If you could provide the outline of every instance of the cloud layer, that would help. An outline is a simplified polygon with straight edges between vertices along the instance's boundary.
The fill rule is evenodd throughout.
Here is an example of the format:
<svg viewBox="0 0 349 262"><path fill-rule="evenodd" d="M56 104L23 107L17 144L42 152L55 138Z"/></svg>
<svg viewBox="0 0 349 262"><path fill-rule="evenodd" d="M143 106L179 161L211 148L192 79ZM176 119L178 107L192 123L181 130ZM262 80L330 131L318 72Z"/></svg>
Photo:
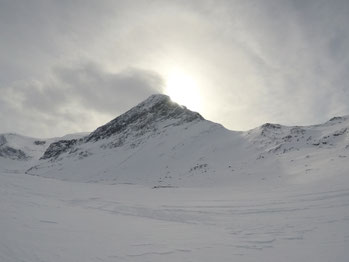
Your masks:
<svg viewBox="0 0 349 262"><path fill-rule="evenodd" d="M14 127L16 132L38 136L51 136L53 131L57 135L69 132L90 131L103 124L137 103L146 97L154 93L161 93L163 84L161 78L153 72L136 69L128 69L118 73L111 73L101 70L102 66L89 62L73 68L57 67L42 81L35 80L29 81L19 81L1 90L3 94L0 98L1 110L0 121L4 129Z"/></svg>
<svg viewBox="0 0 349 262"><path fill-rule="evenodd" d="M265 122L275 122L292 125L322 122L335 115L349 114L349 89L348 84L349 54L346 50L349 44L349 2L345 0L326 1L322 0L258 0L253 1L237 0L168 1L164 0L142 1L80 1L2 0L0 4L0 122L0 132L16 132L37 136L56 136L71 132L91 130L125 111L152 93L163 92L167 76L173 69L180 70L195 79L199 87L202 104L202 114L208 119L222 123L229 128L238 130L252 128Z"/></svg>

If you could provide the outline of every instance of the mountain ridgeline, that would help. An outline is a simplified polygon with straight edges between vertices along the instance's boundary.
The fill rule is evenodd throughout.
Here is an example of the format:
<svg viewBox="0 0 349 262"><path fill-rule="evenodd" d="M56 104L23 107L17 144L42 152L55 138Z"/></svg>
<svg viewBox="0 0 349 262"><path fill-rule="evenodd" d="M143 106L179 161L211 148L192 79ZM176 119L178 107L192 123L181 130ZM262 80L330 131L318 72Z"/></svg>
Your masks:
<svg viewBox="0 0 349 262"><path fill-rule="evenodd" d="M51 144L41 158L42 159L58 158L63 153L69 151L71 153L75 152L80 144L91 142L95 142L112 138L112 141L108 142L108 147L120 147L131 137L135 140L147 134L156 134L161 126L161 123L167 123L166 128L187 123L204 120L200 114L192 111L171 101L169 97L164 95L153 95L144 101L130 110L97 129L87 136L78 140L77 139L67 140L61 140Z"/></svg>
<svg viewBox="0 0 349 262"><path fill-rule="evenodd" d="M166 121L173 121L167 127L173 126L196 121L204 120L202 116L199 113L193 112L171 101L169 97L164 95L153 95L146 100L125 113L99 128L86 137L85 142L96 141L108 138L114 135L123 133L128 134L132 133L134 136L138 137L148 132L156 132L158 123ZM126 137L122 137L120 142L121 144Z"/></svg>
<svg viewBox="0 0 349 262"><path fill-rule="evenodd" d="M218 124L205 120L201 115L171 101L169 97L164 95L153 95L130 110L90 133L67 138L46 140L9 138L7 134L0 136L0 157L17 161L28 162L28 174L60 179L87 182L140 184L158 187L181 186L204 186L236 184L256 181L278 185L289 182L296 183L329 178L328 172L343 175L348 174L349 166L346 162L349 155L349 117L336 117L321 125L305 126L285 126L267 123L260 127L244 132L231 131Z"/></svg>

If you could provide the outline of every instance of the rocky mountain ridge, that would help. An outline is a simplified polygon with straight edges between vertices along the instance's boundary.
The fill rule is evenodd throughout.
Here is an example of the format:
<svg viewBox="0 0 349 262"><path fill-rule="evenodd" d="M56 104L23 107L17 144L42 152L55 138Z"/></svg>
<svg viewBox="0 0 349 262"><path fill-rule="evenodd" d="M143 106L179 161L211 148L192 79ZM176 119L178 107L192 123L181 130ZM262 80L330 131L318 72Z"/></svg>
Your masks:
<svg viewBox="0 0 349 262"><path fill-rule="evenodd" d="M108 142L103 143L102 147L107 148L113 148L123 146L131 136L131 147L135 147L142 141L140 141L143 136L160 134L162 128L168 128L172 126L177 126L181 124L205 120L200 114L192 111L171 101L169 97L165 95L152 95L147 99L123 114L97 129L88 135L78 140L77 139L69 140L62 140L52 143L40 159L45 159L56 158L63 153L68 152L73 153L79 150L78 149L79 145L86 143L92 143L103 140ZM84 154L80 151L80 156Z"/></svg>
<svg viewBox="0 0 349 262"><path fill-rule="evenodd" d="M4 138L0 140L0 146L9 158L25 160L32 159L32 164L27 173L33 175L79 181L92 182L146 184L157 186L176 186L219 183L219 184L232 183L239 177L244 177L238 181L253 179L264 179L286 175L295 174L300 177L305 174L315 173L322 168L324 172L336 164L341 163L339 172L348 172L348 165L342 165L349 154L349 117L336 117L321 125L305 126L285 126L268 123L254 129L243 132L230 131L218 124L206 120L199 114L191 111L171 101L169 97L162 95L153 95L140 104L89 134L68 139L59 139L48 142L33 139L30 143L44 150L34 158L17 146L12 149L24 151L7 152ZM314 161L320 163L314 167Z"/></svg>

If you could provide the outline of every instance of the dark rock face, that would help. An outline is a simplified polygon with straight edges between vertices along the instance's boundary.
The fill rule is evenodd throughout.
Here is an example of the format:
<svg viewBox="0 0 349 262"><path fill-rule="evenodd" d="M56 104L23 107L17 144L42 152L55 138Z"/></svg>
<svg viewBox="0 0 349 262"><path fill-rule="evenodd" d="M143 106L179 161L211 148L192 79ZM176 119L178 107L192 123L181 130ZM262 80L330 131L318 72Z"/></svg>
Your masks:
<svg viewBox="0 0 349 262"><path fill-rule="evenodd" d="M266 123L262 125L261 128L264 129L281 129L281 125L278 124Z"/></svg>
<svg viewBox="0 0 349 262"><path fill-rule="evenodd" d="M340 136L345 134L348 133L348 128L342 128L342 129L337 131L333 133L333 136Z"/></svg>
<svg viewBox="0 0 349 262"><path fill-rule="evenodd" d="M46 141L37 140L33 142L35 143L33 144L38 145L42 145L46 144Z"/></svg>
<svg viewBox="0 0 349 262"><path fill-rule="evenodd" d="M8 158L14 160L26 160L29 158L22 150L13 148L6 145L7 144L7 140L5 136L4 135L0 135L0 157Z"/></svg>
<svg viewBox="0 0 349 262"><path fill-rule="evenodd" d="M22 150L13 148L8 146L1 146L0 149L0 157L8 158L14 160L26 160L29 158Z"/></svg>
<svg viewBox="0 0 349 262"><path fill-rule="evenodd" d="M108 138L116 134L119 134L125 131L134 133L137 136L155 128L156 124L164 120L173 120L172 126L178 125L197 120L204 120L202 116L199 113L193 112L171 101L169 97L164 95L153 95L143 102L105 125L103 125L86 137L86 142L95 141L102 139Z"/></svg>
<svg viewBox="0 0 349 262"><path fill-rule="evenodd" d="M44 154L40 159L46 159L58 157L61 154L68 151L71 147L77 143L77 139L72 139L74 140L61 140L57 142L52 143L47 149Z"/></svg>
<svg viewBox="0 0 349 262"><path fill-rule="evenodd" d="M329 120L331 122L335 121L339 121L344 120L344 117L334 117Z"/></svg>
<svg viewBox="0 0 349 262"><path fill-rule="evenodd" d="M279 135L282 131L282 126L278 124L275 124L267 123L265 124L264 124L260 127L261 131L261 135L265 137L274 138L274 137Z"/></svg>
<svg viewBox="0 0 349 262"><path fill-rule="evenodd" d="M0 147L6 144L7 142L7 140L4 135L0 135Z"/></svg>

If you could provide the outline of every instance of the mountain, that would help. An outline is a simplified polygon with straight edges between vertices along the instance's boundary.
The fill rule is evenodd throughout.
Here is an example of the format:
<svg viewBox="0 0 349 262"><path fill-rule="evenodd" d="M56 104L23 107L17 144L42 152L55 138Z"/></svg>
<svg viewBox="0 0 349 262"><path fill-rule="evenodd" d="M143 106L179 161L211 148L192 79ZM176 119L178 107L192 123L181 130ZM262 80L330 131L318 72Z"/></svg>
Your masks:
<svg viewBox="0 0 349 262"><path fill-rule="evenodd" d="M160 95L153 95L143 102L105 125L100 127L89 135L78 140L61 141L51 144L42 157L39 164L28 171L27 173L49 177L58 177L62 179L93 182L107 181L113 183L149 183L153 185L158 183L167 185L166 180L172 180L171 172L180 171L180 176L185 175L186 169L197 169L196 165L202 165L201 169L208 169L207 164L199 160L193 165L187 161L198 148L192 142L200 144L197 138L204 138L209 145L212 139L208 136L214 131L230 136L231 132L225 129L220 125L204 120L200 114L191 111L171 101L168 96Z"/></svg>
<svg viewBox="0 0 349 262"><path fill-rule="evenodd" d="M138 143L140 143L141 138L147 135L155 135L164 126L167 128L174 126L178 126L186 123L204 120L200 114L190 111L172 102L168 96L162 95L153 95L146 100L117 118L102 126L84 138L79 140L75 139L71 140L62 140L52 144L42 157L42 159L48 159L53 157L57 157L63 153L84 143L92 142L105 141L102 146L112 148L119 147L130 141L133 147Z"/></svg>
<svg viewBox="0 0 349 262"><path fill-rule="evenodd" d="M37 139L39 140L11 133L6 134L0 134L0 156L7 159L23 161L23 160L27 160L36 156L41 155L45 151L45 147L46 141Z"/></svg>
<svg viewBox="0 0 349 262"><path fill-rule="evenodd" d="M78 138L82 136L86 135L86 133L71 134L63 137L57 138L41 139L28 137L13 133L8 133L4 134L0 134L0 171L15 172L23 172L32 166L32 165L36 164L38 160L44 153L50 145L51 143L65 139L69 139Z"/></svg>
<svg viewBox="0 0 349 262"><path fill-rule="evenodd" d="M233 185L246 184L255 181L274 186L280 186L284 183L303 183L315 180L325 180L331 178L329 174L335 172L340 177L348 173L349 165L345 163L349 153L349 117L336 117L323 124L303 127L297 126L285 126L267 123L257 128L244 132L231 131L218 124L205 120L201 115L171 101L169 97L164 95L153 95L140 104L89 134L80 138L59 140L51 143L36 164L27 171L28 174L74 181L113 183L141 184L158 187L179 186L194 186Z"/></svg>

